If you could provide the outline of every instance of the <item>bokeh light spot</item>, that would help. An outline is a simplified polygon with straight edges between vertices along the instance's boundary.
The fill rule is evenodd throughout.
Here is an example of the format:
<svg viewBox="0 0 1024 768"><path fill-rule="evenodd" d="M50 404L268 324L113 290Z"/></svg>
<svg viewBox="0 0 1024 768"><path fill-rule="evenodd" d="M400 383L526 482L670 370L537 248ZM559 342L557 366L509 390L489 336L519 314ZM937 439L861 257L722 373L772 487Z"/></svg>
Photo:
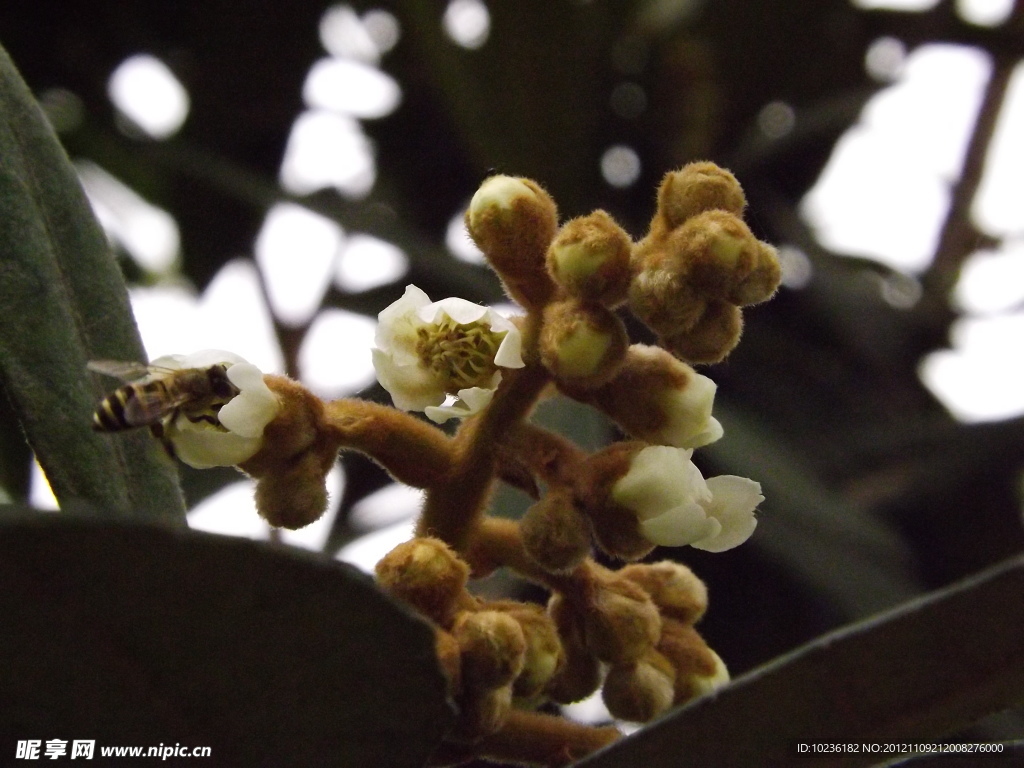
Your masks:
<svg viewBox="0 0 1024 768"><path fill-rule="evenodd" d="M483 46L489 36L490 28L490 15L486 5L480 0L451 0L448 4L443 17L442 27L445 32L456 44L468 49L477 49Z"/></svg>
<svg viewBox="0 0 1024 768"><path fill-rule="evenodd" d="M601 173L606 182L613 187L620 188L629 187L637 181L641 172L641 162L638 154L633 148L625 145L615 145L606 150L601 157L600 164Z"/></svg>
<svg viewBox="0 0 1024 768"><path fill-rule="evenodd" d="M112 102L122 114L151 137L157 139L168 138L179 130L187 117L190 106L188 93L171 71L160 59L147 54L138 54L128 58L115 69L108 81L108 94Z"/></svg>

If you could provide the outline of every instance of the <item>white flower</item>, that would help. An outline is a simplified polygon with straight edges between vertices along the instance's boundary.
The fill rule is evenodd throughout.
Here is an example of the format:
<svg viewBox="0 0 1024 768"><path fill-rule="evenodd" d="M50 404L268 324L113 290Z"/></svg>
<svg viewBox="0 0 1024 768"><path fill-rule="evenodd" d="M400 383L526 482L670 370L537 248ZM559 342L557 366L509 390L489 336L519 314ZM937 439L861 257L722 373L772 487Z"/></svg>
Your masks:
<svg viewBox="0 0 1024 768"><path fill-rule="evenodd" d="M217 398L201 410L190 409L188 401L164 426L164 437L171 443L178 458L193 467L202 468L237 465L252 457L261 448L264 428L278 414L279 406L277 398L264 382L262 371L239 356L222 350L204 350L191 355L172 355L159 358L152 362L152 367L170 370L195 369L209 369L216 365L226 365L226 378L236 393L224 402ZM158 372L155 378L171 378Z"/></svg>
<svg viewBox="0 0 1024 768"><path fill-rule="evenodd" d="M683 389L671 389L665 392L660 401L665 419L663 426L647 438L650 442L683 448L697 448L714 442L721 438L724 432L720 423L711 415L717 386L710 378L692 371L692 376Z"/></svg>
<svg viewBox="0 0 1024 768"><path fill-rule="evenodd" d="M500 368L518 368L524 365L521 356L521 334L514 324L493 310L458 298L432 302L422 290L410 284L401 298L380 313L372 357L378 379L399 409L423 411L432 420L440 424L452 417L461 418L477 412L488 404L501 380Z"/></svg>
<svg viewBox="0 0 1024 768"><path fill-rule="evenodd" d="M665 546L689 545L712 552L721 552L739 545L748 539L756 526L755 508L763 499L759 483L740 477L725 475L705 480L691 460L692 449L682 449L669 446L647 446L635 455L628 471L612 487L611 496L614 501L637 515L642 535L653 543Z"/></svg>

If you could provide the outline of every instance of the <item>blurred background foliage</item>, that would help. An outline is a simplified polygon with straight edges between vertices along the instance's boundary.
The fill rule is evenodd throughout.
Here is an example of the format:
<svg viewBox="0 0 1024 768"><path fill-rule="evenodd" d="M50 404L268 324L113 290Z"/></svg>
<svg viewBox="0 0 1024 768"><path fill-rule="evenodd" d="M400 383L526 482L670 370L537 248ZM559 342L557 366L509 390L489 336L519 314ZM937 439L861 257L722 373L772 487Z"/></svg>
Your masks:
<svg viewBox="0 0 1024 768"><path fill-rule="evenodd" d="M98 166L172 218L180 237L174 266L148 270L112 239L130 286L189 285L200 294L232 259L251 260L268 211L288 201L336 222L347 234L366 233L402 248L408 272L362 291L331 284L307 317L271 317L284 371L302 377L301 348L319 312L340 309L372 317L414 282L434 298L455 295L485 303L504 299L492 272L446 247L451 222L491 170L535 178L553 194L565 219L604 207L637 238L644 234L660 175L693 159L710 159L736 172L749 196L748 218L757 236L783 247L789 279L774 301L748 312L744 339L728 361L704 371L720 385L716 405L727 435L696 457L706 474L737 474L758 479L766 490L757 533L746 546L718 556L690 550L659 551L654 556L680 558L710 584L711 606L702 630L736 675L822 632L983 568L1024 549L1021 510L1024 421L1017 417L978 423L958 422L922 383L918 370L924 356L946 346L959 311L951 296L965 262L978 248L999 243L972 220L971 207L1010 73L1024 50L1024 17L1019 6L999 24L970 23L957 2L917 3L921 10L866 9L845 0L523 0L519 2L357 2L338 7L327 0L143 3L121 0L39 0L0 7L0 40L37 96L78 168ZM950 200L929 262L921 270L901 271L859 254L835 254L820 242L799 208L844 134L856 124L869 100L889 83L865 62L880 39L909 55L922 45L942 43L980 50L993 63L959 173L945 181ZM372 179L360 189L282 183L282 166L297 119L315 100L307 81L313 65L328 56L324 26L329 14L362 24L372 47L344 35L333 54L385 72L401 90L395 109L357 122L372 148ZM123 61L142 52L162 61L188 94L188 114L181 127L162 139L147 135L112 103L107 83ZM361 499L389 483L384 473L359 456L344 456L345 486L326 548L331 553L359 535L348 514ZM0 481L13 499L29 495L31 455L9 413L3 412ZM577 405L546 404L540 416L590 446L615 437L610 426ZM237 477L228 471L182 472L186 497L192 506ZM984 726L994 738L1024 734L1018 719L1008 716ZM879 190L914 184L896 169L875 179ZM525 501L512 492L497 497L501 514L515 514ZM376 384L358 395L388 402ZM263 295L273 297L266 270L259 273ZM297 247L291 268L302 271L305 254ZM634 340L646 340L644 328L632 325ZM464 30L451 31L461 8Z"/></svg>

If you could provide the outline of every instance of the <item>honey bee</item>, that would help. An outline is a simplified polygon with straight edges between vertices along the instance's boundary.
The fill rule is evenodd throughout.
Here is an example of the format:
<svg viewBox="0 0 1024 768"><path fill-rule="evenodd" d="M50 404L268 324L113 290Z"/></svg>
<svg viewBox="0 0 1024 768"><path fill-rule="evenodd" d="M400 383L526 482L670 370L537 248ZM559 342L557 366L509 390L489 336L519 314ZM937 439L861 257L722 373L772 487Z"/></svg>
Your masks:
<svg viewBox="0 0 1024 768"><path fill-rule="evenodd" d="M114 391L100 402L93 416L92 426L95 431L114 432L148 426L157 438L162 438L164 425L180 414L194 422L207 421L214 425L218 424L216 415L221 406L238 394L240 390L227 378L227 364L217 364L207 368L172 369L131 362L100 360L87 363L90 370L129 382ZM136 381L148 375L156 376L148 381Z"/></svg>

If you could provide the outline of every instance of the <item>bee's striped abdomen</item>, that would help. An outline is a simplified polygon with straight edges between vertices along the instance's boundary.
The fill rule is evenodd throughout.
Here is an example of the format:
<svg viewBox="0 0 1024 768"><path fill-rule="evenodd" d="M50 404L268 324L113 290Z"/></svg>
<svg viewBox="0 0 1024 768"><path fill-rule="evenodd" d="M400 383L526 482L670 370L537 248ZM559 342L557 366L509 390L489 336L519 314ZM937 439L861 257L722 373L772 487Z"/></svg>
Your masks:
<svg viewBox="0 0 1024 768"><path fill-rule="evenodd" d="M134 425L129 424L125 415L125 405L128 399L135 395L131 387L121 387L100 402L93 416L93 429L97 431L109 432L122 431L130 428Z"/></svg>

